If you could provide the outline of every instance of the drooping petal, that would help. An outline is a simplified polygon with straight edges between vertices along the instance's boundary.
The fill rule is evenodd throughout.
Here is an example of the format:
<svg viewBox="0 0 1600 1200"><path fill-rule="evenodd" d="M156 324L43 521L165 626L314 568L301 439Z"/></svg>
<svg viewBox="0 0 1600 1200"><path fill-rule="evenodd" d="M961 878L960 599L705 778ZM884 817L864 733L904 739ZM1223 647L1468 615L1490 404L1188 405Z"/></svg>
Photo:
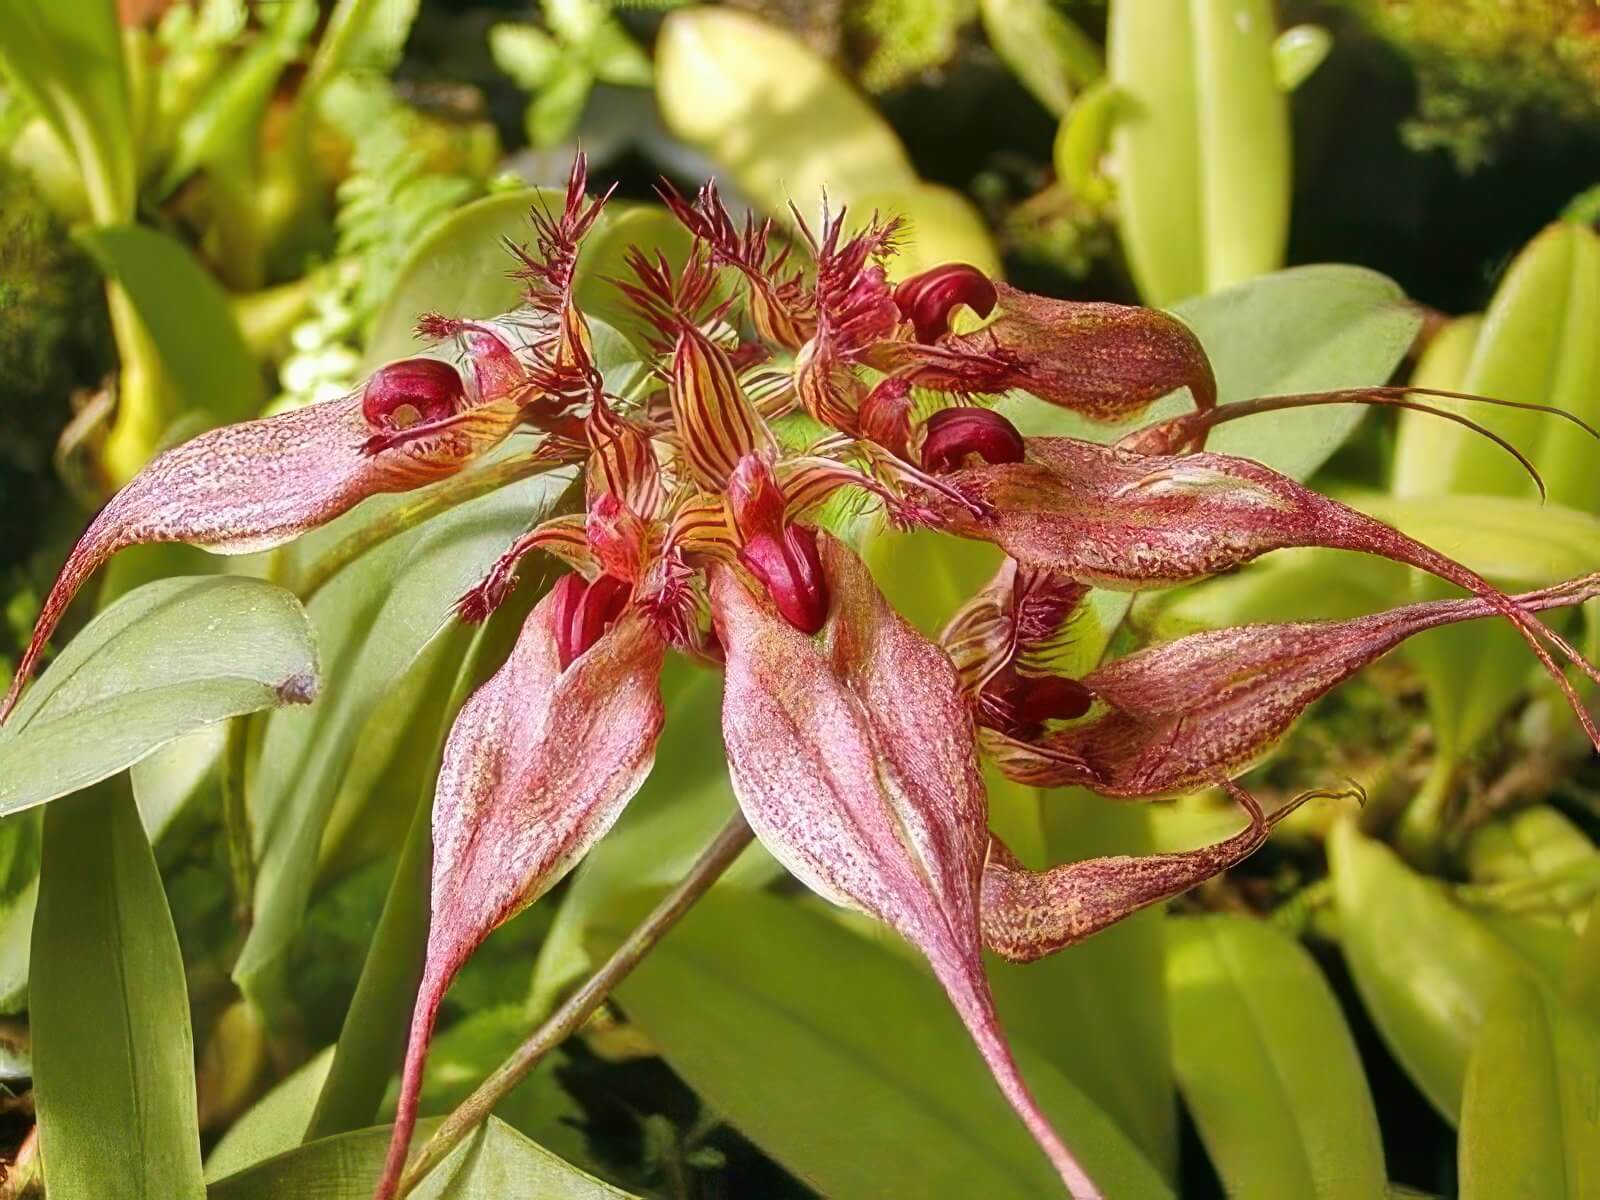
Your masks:
<svg viewBox="0 0 1600 1200"><path fill-rule="evenodd" d="M1237 785L1225 784L1250 818L1249 827L1219 842L1190 851L1133 856L1111 856L1073 862L1038 871L1024 867L998 839L992 839L983 879L982 925L985 944L1001 956L1015 962L1031 962L1084 939L1147 906L1174 897L1242 861L1264 844L1274 826L1307 799L1353 794L1315 791L1298 795L1269 816L1264 814L1255 799Z"/></svg>
<svg viewBox="0 0 1600 1200"><path fill-rule="evenodd" d="M1098 668L1081 681L1108 707L1105 712L1027 743L985 730L983 742L1007 776L1039 786L1081 784L1106 795L1131 799L1181 794L1236 775L1259 759L1311 703L1410 636L1439 626L1495 615L1498 608L1482 598L1417 603L1353 620L1251 625L1198 633L1148 648ZM1524 611L1570 606L1600 595L1600 575L1595 575L1515 597Z"/></svg>
<svg viewBox="0 0 1600 1200"><path fill-rule="evenodd" d="M942 482L983 508L982 516L933 494L929 497L951 531L995 542L1019 562L1103 587L1131 590L1188 582L1231 569L1272 550L1311 546L1351 550L1377 555L1424 570L1479 596L1514 625L1561 687L1590 738L1600 747L1600 734L1543 644L1546 639L1593 679L1600 674L1566 643L1474 572L1390 527L1252 460L1208 452L1181 456L1149 456L1070 438L1029 439L1026 461L969 467L940 476Z"/></svg>
<svg viewBox="0 0 1600 1200"><path fill-rule="evenodd" d="M1046 401L1097 420L1120 421L1137 415L1156 399L1187 386L1197 408L1214 407L1217 388L1210 363L1197 337L1179 319L1159 310L1134 306L1066 301L1034 295L996 281L999 316L978 332L945 338L933 345L911 342L889 343L873 351L872 362L923 387L953 392L996 394L1016 387Z"/></svg>
<svg viewBox="0 0 1600 1200"><path fill-rule="evenodd" d="M363 415L363 396L359 393L271 417L210 430L156 457L105 505L73 548L44 603L31 640L0 711L0 721L11 710L46 643L74 596L93 572L119 550L133 545L160 542L185 542L221 554L249 553L277 546L344 513L365 498L381 493L406 491L452 474L511 432L518 418L518 402L511 397L456 413L447 428L373 454L364 447L375 429Z"/></svg>
<svg viewBox="0 0 1600 1200"><path fill-rule="evenodd" d="M838 903L861 909L887 923L923 952L967 1026L1001 1089L1077 1197L1099 1194L1042 1114L1022 1080L1000 1027L982 965L978 905L987 838L986 798L974 759L973 729L950 661L887 606L860 560L834 539L822 534L819 547L833 601L827 625L816 639L798 630L728 567L712 568L712 609L726 661L723 731L735 793L753 829L775 856L814 890Z"/></svg>
<svg viewBox="0 0 1600 1200"><path fill-rule="evenodd" d="M664 717L658 682L665 647L649 623L630 611L564 670L560 651L571 606L558 590L542 600L529 617L507 663L464 704L446 744L434 802L431 918L424 972L413 1014L394 1133L379 1198L391 1195L403 1166L416 1117L424 1060L440 1004L455 974L490 932L551 888L610 827L650 770Z"/></svg>

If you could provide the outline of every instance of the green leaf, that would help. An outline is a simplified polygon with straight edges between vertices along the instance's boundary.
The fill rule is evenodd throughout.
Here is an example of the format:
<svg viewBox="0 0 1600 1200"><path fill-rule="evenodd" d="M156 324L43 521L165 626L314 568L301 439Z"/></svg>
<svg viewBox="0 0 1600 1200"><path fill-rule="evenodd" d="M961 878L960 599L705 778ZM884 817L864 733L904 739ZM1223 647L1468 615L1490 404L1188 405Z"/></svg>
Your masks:
<svg viewBox="0 0 1600 1200"><path fill-rule="evenodd" d="M53 0L45 5L34 0L0 0L0 50L10 79L51 126L60 142L71 149L83 178L95 222L102 224L121 223L133 217L137 152L128 120L130 108L121 34L114 0Z"/></svg>
<svg viewBox="0 0 1600 1200"><path fill-rule="evenodd" d="M1278 86L1285 92L1292 92L1314 73L1331 51L1333 44L1333 35L1323 27L1303 23L1284 30L1273 42L1274 72Z"/></svg>
<svg viewBox="0 0 1600 1200"><path fill-rule="evenodd" d="M275 1087L234 1122L205 1159L205 1178L208 1183L213 1183L277 1155L292 1150L301 1143L333 1060L334 1048L328 1047L316 1055Z"/></svg>
<svg viewBox="0 0 1600 1200"><path fill-rule="evenodd" d="M537 148L551 148L559 145L567 138L578 123L595 81L594 75L584 63L576 59L563 58L545 85L530 102L525 114L525 128L531 145Z"/></svg>
<svg viewBox="0 0 1600 1200"><path fill-rule="evenodd" d="M805 214L813 212L824 190L836 203L851 203L860 194L912 188L919 181L899 140L882 116L830 64L790 34L751 15L729 9L701 6L674 12L663 22L656 46L656 94L662 117L673 134L700 150L725 170L741 192L769 213L781 213L792 199Z"/></svg>
<svg viewBox="0 0 1600 1200"><path fill-rule="evenodd" d="M260 581L237 576L165 579L133 591L96 617L57 657L26 694L0 733L0 814L13 813L83 788L126 768L168 742L206 725L272 706L307 702L318 690L317 660L308 616L290 593Z"/></svg>
<svg viewBox="0 0 1600 1200"><path fill-rule="evenodd" d="M1065 116L1076 92L1100 77L1103 71L1099 49L1093 41L1049 0L980 0L979 9L985 34L994 50L1034 97L1057 118Z"/></svg>
<svg viewBox="0 0 1600 1200"><path fill-rule="evenodd" d="M203 1197L194 1077L194 1055L182 959L157 868L129 790L119 782L52 806L45 815L44 849L30 985L35 1084L43 1159L53 1195L182 1200Z"/></svg>
<svg viewBox="0 0 1600 1200"><path fill-rule="evenodd" d="M1600 322L1600 236L1582 225L1556 222L1532 240L1513 261L1484 316L1459 383L1440 381L1440 386L1513 401L1552 405L1594 424L1600 421L1600 340L1593 335ZM1402 419L1394 482L1395 490L1410 494L1453 492L1535 497L1537 491L1520 466L1489 442L1465 429L1409 412ZM1552 501L1591 512L1600 507L1600 472L1595 471L1595 441L1580 429L1544 414L1459 403L1455 408L1506 438L1529 456L1543 475ZM1443 351L1450 359L1436 368L1443 375L1460 359L1465 330Z"/></svg>
<svg viewBox="0 0 1600 1200"><path fill-rule="evenodd" d="M630 1200L630 1194L594 1179L531 1141L493 1117L428 1175L411 1195L417 1200L621 1200ZM284 1197L314 1197L318 1200L370 1200L388 1147L389 1131L384 1126L314 1142L212 1184L206 1193L207 1200L280 1200Z"/></svg>
<svg viewBox="0 0 1600 1200"><path fill-rule="evenodd" d="M165 373L182 403L183 412L203 412L220 424L256 416L263 398L260 374L247 349L224 292L187 249L167 234L133 225L84 230L77 236L110 277L121 283L155 347Z"/></svg>
<svg viewBox="0 0 1600 1200"><path fill-rule="evenodd" d="M28 970L32 931L37 902L41 841L41 813L29 812L0 820L0 1013L9 1014L23 1011L28 1005Z"/></svg>
<svg viewBox="0 0 1600 1200"><path fill-rule="evenodd" d="M1440 1115L1454 1125L1458 1119L1469 1053L1493 1001L1527 972L1514 952L1450 899L1443 884L1411 872L1389 848L1367 838L1348 819L1336 825L1327 842L1344 955L1364 1005L1392 1053Z"/></svg>
<svg viewBox="0 0 1600 1200"><path fill-rule="evenodd" d="M1377 1117L1354 1043L1335 998L1313 960L1296 942L1262 921L1230 914L1169 920L1167 971L1174 1060L1185 1101L1228 1195L1365 1200L1383 1193L1386 1175Z"/></svg>
<svg viewBox="0 0 1600 1200"><path fill-rule="evenodd" d="M562 50L550 36L533 25L522 23L497 23L490 28L488 36L490 52L497 68L509 76L521 89L533 91L545 86L562 59Z"/></svg>
<svg viewBox="0 0 1600 1200"><path fill-rule="evenodd" d="M383 543L338 573L307 605L328 669L328 688L317 707L288 720L268 719L249 793L258 870L252 925L233 976L271 1020L281 1013L284 956L300 926L309 896L324 828L362 728L388 692L449 623L451 605L529 524L546 514L564 490L568 478L565 474L530 478L460 505Z"/></svg>
<svg viewBox="0 0 1600 1200"><path fill-rule="evenodd" d="M1267 0L1221 0L1197 5L1187 0L1112 0L1107 33L1109 79L1122 98L1113 135L1121 240L1144 301L1163 306L1271 271L1281 263L1288 230L1291 162L1287 100L1275 77L1273 5Z"/></svg>
<svg viewBox="0 0 1600 1200"><path fill-rule="evenodd" d="M948 1001L929 976L897 950L859 938L828 915L760 893L712 890L619 988L618 999L674 1068L711 1106L813 1188L837 1200L882 1196L888 1180L897 1194L912 1196L1034 1197L1059 1194L1059 1179L999 1094ZM1023 1072L1041 1105L1096 1181L1111 1196L1158 1197L1170 1194L1152 1167L1101 1111L1028 1046L1014 1047ZM627 934L643 905L626 904L607 911L596 932L609 950Z"/></svg>
<svg viewBox="0 0 1600 1200"><path fill-rule="evenodd" d="M339 0L328 21L326 30L308 69L305 87L313 92L343 70L364 69L387 73L398 62L420 6L420 0Z"/></svg>
<svg viewBox="0 0 1600 1200"><path fill-rule="evenodd" d="M1475 1042L1467 1072L1458 1147L1462 1200L1499 1200L1506 1197L1537 1197L1541 1200L1581 1200L1600 1192L1600 1030L1529 984L1509 988L1491 1008Z"/></svg>

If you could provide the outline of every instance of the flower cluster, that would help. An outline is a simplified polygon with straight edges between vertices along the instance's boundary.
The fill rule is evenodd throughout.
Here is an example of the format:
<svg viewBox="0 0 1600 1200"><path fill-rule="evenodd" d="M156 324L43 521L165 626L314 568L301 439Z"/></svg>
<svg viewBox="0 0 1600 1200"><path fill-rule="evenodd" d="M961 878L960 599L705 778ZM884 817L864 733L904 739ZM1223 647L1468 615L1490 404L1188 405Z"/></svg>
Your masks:
<svg viewBox="0 0 1600 1200"><path fill-rule="evenodd" d="M624 292L655 332L656 377L641 399L608 395L573 288L578 249L605 201L587 199L581 159L560 212L534 214L535 246L518 252L526 305L494 320L426 315L418 330L458 352L388 364L350 397L205 434L158 457L104 508L77 545L47 601L7 709L75 591L112 552L135 543L180 540L228 554L279 545L377 493L412 489L465 469L517 429L537 430L541 462L582 466L584 510L533 525L456 606L462 620L482 621L507 597L523 557L540 549L571 568L531 612L506 663L463 706L447 742L435 798L432 922L383 1196L404 1165L435 1016L452 977L492 929L543 894L606 832L648 773L665 717L657 680L670 650L724 673L723 735L734 791L753 831L788 869L822 895L881 919L924 953L1006 1096L1076 1197L1099 1193L1032 1099L1001 1032L981 961L985 945L1016 961L1044 956L1241 861L1296 802L1268 814L1235 781L1315 698L1419 630L1490 615L1509 619L1562 688L1592 740L1600 737L1553 654L1597 675L1534 611L1600 595L1600 577L1512 598L1433 550L1256 462L1203 450L1210 426L1254 410L1322 402L1421 403L1394 388L1217 406L1213 374L1198 339L1177 318L1151 309L1042 299L954 263L890 285L886 270L898 230L874 218L852 232L841 212L789 243L766 221L733 222L711 186L690 201L667 188L663 198L694 238L685 263L634 253ZM1178 638L1067 679L1054 653L1093 588L1140 590L1194 581L1294 545L1334 547L1382 556L1436 574L1470 594L1349 621L1240 627ZM1026 868L989 832L979 753L1015 779L1138 800L1220 785L1249 818L1244 832L1197 851ZM843 488L884 507L890 520L996 544L1007 556L997 576L931 642L891 609L853 549L818 521L824 502ZM1026 438L987 401L1014 388L1092 419L1125 422L1181 387L1195 410L1106 445L1066 437Z"/></svg>

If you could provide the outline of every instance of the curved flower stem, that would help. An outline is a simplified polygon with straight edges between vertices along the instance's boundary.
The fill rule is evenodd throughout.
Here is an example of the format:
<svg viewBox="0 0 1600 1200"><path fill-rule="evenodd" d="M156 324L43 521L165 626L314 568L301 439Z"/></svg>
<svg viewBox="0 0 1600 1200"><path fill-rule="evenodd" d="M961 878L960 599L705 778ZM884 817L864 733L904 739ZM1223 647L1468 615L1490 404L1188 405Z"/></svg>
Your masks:
<svg viewBox="0 0 1600 1200"><path fill-rule="evenodd" d="M639 964L659 940L725 872L754 837L742 814L736 812L683 877L580 989L573 993L524 1043L442 1122L406 1169L396 1192L397 1200L408 1195L473 1129L486 1120L496 1105L519 1084L548 1053L583 1025L615 988Z"/></svg>
<svg viewBox="0 0 1600 1200"><path fill-rule="evenodd" d="M567 464L520 454L478 470L456 476L396 506L344 538L311 563L304 573L296 590L303 601L307 600L345 566L389 539L438 514L515 482Z"/></svg>

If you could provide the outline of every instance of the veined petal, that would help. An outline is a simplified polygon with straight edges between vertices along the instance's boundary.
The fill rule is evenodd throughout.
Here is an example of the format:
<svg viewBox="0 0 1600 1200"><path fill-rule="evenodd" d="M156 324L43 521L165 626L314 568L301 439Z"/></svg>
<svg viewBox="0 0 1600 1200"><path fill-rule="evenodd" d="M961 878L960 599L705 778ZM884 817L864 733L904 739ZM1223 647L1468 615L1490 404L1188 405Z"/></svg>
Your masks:
<svg viewBox="0 0 1600 1200"><path fill-rule="evenodd" d="M277 546L345 512L365 498L380 493L405 491L453 474L512 431L519 411L515 400L496 401L443 419L444 426L409 435L406 443L372 453L364 446L375 431L364 415L360 393L274 416L210 430L156 457L105 505L73 548L44 603L31 640L0 711L0 720L10 711L52 631L87 578L117 551L144 542L185 542L221 554L249 553Z"/></svg>
<svg viewBox="0 0 1600 1200"><path fill-rule="evenodd" d="M1156 399L1187 386L1198 409L1216 405L1216 384L1210 363L1196 335L1177 318L1160 310L1104 303L1084 303L1037 296L996 281L999 316L978 332L943 338L936 346L905 342L879 347L872 356L875 364L931 389L968 393L996 393L1015 388L1097 420L1120 421L1137 415Z"/></svg>
<svg viewBox="0 0 1600 1200"><path fill-rule="evenodd" d="M1479 596L1514 625L1563 692L1589 737L1600 748L1600 732L1543 644L1547 641L1593 679L1600 674L1560 637L1471 570L1398 531L1252 460L1207 452L1182 456L1144 455L1070 438L1029 439L1026 461L969 467L940 476L940 481L986 510L981 516L934 493L929 498L951 531L995 542L1019 562L1103 587L1132 590L1189 582L1236 567L1274 549L1313 546L1370 553L1424 570Z"/></svg>
<svg viewBox="0 0 1600 1200"><path fill-rule="evenodd" d="M985 731L985 744L1007 776L1039 786L1085 785L1103 794L1129 799L1181 794L1238 774L1261 757L1312 702L1412 635L1444 625L1496 615L1498 608L1482 598L1417 603L1353 620L1253 625L1197 633L1139 651L1101 667L1081 680L1108 707L1102 714L1050 733L1030 744ZM1600 574L1515 597L1524 611L1574 605L1600 595Z"/></svg>
<svg viewBox="0 0 1600 1200"><path fill-rule="evenodd" d="M770 448L771 436L745 394L726 352L695 328L687 326L680 331L672 359L669 383L669 398L690 476L702 489L720 492L741 457Z"/></svg>
<svg viewBox="0 0 1600 1200"><path fill-rule="evenodd" d="M416 1116L424 1060L440 1004L454 975L490 932L551 888L612 825L649 772L664 717L658 682L665 646L647 621L629 611L564 671L560 664L560 598L554 591L533 610L506 664L464 704L446 744L434 802L431 918L424 972L414 1010L393 1139L378 1197L390 1196L404 1164Z"/></svg>
<svg viewBox="0 0 1600 1200"><path fill-rule="evenodd" d="M1234 784L1225 785L1251 818L1248 828L1219 842L1184 852L1094 858L1034 871L1022 865L998 839L992 839L983 881L982 924L985 944L1001 956L1015 962L1031 962L1080 941L1151 904L1170 899L1239 863L1265 843L1274 825L1309 798L1336 798L1350 793L1309 792L1299 795L1267 817L1253 797Z"/></svg>
<svg viewBox="0 0 1600 1200"><path fill-rule="evenodd" d="M778 859L819 894L882 919L922 951L961 1015L1000 1088L1077 1197L1099 1194L1046 1120L1022 1081L999 1024L982 966L978 904L987 840L985 792L975 764L973 730L950 660L895 613L878 593L865 566L837 540L822 534L818 540L833 602L827 624L816 639L797 630L727 567L713 567L711 608L726 658L723 730L735 792L754 831Z"/></svg>

